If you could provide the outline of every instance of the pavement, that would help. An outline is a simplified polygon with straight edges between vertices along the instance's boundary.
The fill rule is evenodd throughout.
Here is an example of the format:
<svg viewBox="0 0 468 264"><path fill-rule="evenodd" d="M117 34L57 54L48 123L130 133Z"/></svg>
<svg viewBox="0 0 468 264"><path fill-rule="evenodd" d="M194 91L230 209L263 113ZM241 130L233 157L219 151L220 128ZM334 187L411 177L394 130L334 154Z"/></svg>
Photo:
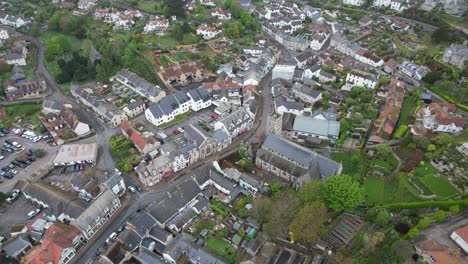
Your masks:
<svg viewBox="0 0 468 264"><path fill-rule="evenodd" d="M3 204L0 210L0 215L1 219L0 224L0 236L7 237L10 235L11 227L17 224L22 224L28 221L27 213L37 208L36 206L31 203L27 201L27 200L22 193L17 200L11 204Z"/></svg>
<svg viewBox="0 0 468 264"><path fill-rule="evenodd" d="M451 240L450 235L454 230L464 226L468 224L468 209L462 213L448 219L445 223L434 225L426 229L421 231L421 237L417 240L422 240L430 238L441 244L450 248L458 248L458 245Z"/></svg>

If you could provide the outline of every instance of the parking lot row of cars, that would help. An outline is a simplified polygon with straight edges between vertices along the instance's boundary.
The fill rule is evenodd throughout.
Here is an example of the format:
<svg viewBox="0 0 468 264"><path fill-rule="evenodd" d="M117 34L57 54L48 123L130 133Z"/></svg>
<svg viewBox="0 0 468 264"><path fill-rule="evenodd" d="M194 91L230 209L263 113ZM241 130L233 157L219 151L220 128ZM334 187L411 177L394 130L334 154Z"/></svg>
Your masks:
<svg viewBox="0 0 468 264"><path fill-rule="evenodd" d="M21 194L22 193L20 189L14 189L10 195L6 200L7 202L11 204L19 198ZM37 208L27 213L27 218L30 219L39 214L42 209L41 208Z"/></svg>
<svg viewBox="0 0 468 264"><path fill-rule="evenodd" d="M4 166L0 169L0 182L2 182L5 180L2 178L11 179L19 172L14 168L25 168L32 164L37 158L33 150L29 149L23 157L17 157L9 163Z"/></svg>

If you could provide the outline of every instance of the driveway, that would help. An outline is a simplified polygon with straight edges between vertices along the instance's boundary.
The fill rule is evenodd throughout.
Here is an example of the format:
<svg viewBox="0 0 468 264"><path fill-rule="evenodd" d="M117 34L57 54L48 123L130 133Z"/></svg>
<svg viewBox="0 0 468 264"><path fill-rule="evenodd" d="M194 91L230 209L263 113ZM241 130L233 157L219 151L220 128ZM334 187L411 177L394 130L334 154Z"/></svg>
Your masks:
<svg viewBox="0 0 468 264"><path fill-rule="evenodd" d="M450 248L458 248L458 245L453 242L450 238L450 234L455 230L468 224L468 210L454 217L449 219L447 222L440 224L435 225L421 231L421 235L420 240L423 240L427 238L431 238L437 242L441 244Z"/></svg>

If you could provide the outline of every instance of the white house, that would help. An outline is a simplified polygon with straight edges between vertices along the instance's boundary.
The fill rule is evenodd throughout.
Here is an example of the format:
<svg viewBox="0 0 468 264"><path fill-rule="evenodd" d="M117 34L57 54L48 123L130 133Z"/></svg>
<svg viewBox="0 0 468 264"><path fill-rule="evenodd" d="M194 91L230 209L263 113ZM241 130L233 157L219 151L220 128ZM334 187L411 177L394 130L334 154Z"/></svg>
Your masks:
<svg viewBox="0 0 468 264"><path fill-rule="evenodd" d="M409 61L404 61L399 67L400 71L410 77L417 78L415 79L420 80L427 75L428 71L426 67L421 66Z"/></svg>
<svg viewBox="0 0 468 264"><path fill-rule="evenodd" d="M275 112L281 115L285 113L289 113L300 116L303 115L304 111L304 104L299 102L289 101L285 98L281 96L279 96L274 99Z"/></svg>
<svg viewBox="0 0 468 264"><path fill-rule="evenodd" d="M272 80L279 78L286 80L291 80L293 79L296 66L294 65L280 65L278 64L273 68L272 73Z"/></svg>
<svg viewBox="0 0 468 264"><path fill-rule="evenodd" d="M383 66L384 62L382 59L375 55L363 49L360 49L356 51L355 56L354 56L356 60L360 61L373 67L379 67Z"/></svg>
<svg viewBox="0 0 468 264"><path fill-rule="evenodd" d="M95 5L96 5L96 4L98 0L80 0L78 3L78 9L80 9L87 10L91 8Z"/></svg>
<svg viewBox="0 0 468 264"><path fill-rule="evenodd" d="M343 4L355 6L360 6L364 4L366 2L363 0L343 0Z"/></svg>
<svg viewBox="0 0 468 264"><path fill-rule="evenodd" d="M0 38L1 40L5 40L9 39L9 35L7 30L2 29L1 31L0 29Z"/></svg>
<svg viewBox="0 0 468 264"><path fill-rule="evenodd" d="M26 60L26 56L22 54L13 52L13 53L6 54L3 59L7 64L11 65L24 66L27 64Z"/></svg>
<svg viewBox="0 0 468 264"><path fill-rule="evenodd" d="M225 10L222 9L218 7L219 8L214 8L216 9L212 11L211 14L212 17L215 17L220 20L230 20L231 18L231 13L229 11Z"/></svg>
<svg viewBox="0 0 468 264"><path fill-rule="evenodd" d="M210 27L205 24L202 24L198 26L196 32L197 35L202 35L205 40L211 39L215 37L223 31L217 29L213 27Z"/></svg>
<svg viewBox="0 0 468 264"><path fill-rule="evenodd" d="M330 35L324 32L322 32L317 34L311 39L310 46L312 50L317 51L321 49L328 39Z"/></svg>
<svg viewBox="0 0 468 264"><path fill-rule="evenodd" d="M13 16L5 14L0 14L0 23L4 25L9 26L16 28L19 28L27 24L26 23L21 17L19 17Z"/></svg>
<svg viewBox="0 0 468 264"><path fill-rule="evenodd" d="M172 120L177 116L184 113L188 112L190 108L192 102L189 96L181 91L175 93L165 97L157 103L151 106L145 111L145 115L146 119L154 125L159 126Z"/></svg>
<svg viewBox="0 0 468 264"><path fill-rule="evenodd" d="M191 100L190 108L194 111L198 111L202 109L204 109L208 107L212 104L212 100L211 96L207 90L203 87L199 87L199 88L192 90L187 93Z"/></svg>
<svg viewBox="0 0 468 264"><path fill-rule="evenodd" d="M464 227L454 230L450 236L450 237L458 246L462 248L466 255L467 253L468 255L468 225L464 226Z"/></svg>
<svg viewBox="0 0 468 264"><path fill-rule="evenodd" d="M166 32L169 28L170 24L168 19L157 19L153 20L149 20L146 24L144 28L144 33L147 34L154 32L158 35L162 35L166 33Z"/></svg>
<svg viewBox="0 0 468 264"><path fill-rule="evenodd" d="M377 85L378 81L378 79L375 75L358 70L353 70L347 74L346 80L346 84L341 88L344 90L350 90L354 87L358 86L362 87L366 87L370 89L374 89Z"/></svg>
<svg viewBox="0 0 468 264"><path fill-rule="evenodd" d="M236 137L241 134L246 132L252 128L253 124L253 117L245 107L239 107L238 109L230 114L219 120L214 124L214 130L223 130L229 137L230 143Z"/></svg>

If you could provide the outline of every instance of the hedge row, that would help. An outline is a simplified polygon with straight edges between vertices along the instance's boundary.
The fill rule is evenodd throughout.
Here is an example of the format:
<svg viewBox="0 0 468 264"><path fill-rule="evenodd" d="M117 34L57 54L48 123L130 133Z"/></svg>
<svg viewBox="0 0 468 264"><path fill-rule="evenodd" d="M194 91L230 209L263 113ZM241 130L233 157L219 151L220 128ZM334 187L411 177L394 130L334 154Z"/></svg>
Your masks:
<svg viewBox="0 0 468 264"><path fill-rule="evenodd" d="M429 208L436 207L447 210L452 206L457 205L462 209L468 207L468 199L464 199L462 200L458 200L436 201L424 201L420 202L404 203L396 203L383 205L382 207L386 208L390 210L414 209L425 208Z"/></svg>

